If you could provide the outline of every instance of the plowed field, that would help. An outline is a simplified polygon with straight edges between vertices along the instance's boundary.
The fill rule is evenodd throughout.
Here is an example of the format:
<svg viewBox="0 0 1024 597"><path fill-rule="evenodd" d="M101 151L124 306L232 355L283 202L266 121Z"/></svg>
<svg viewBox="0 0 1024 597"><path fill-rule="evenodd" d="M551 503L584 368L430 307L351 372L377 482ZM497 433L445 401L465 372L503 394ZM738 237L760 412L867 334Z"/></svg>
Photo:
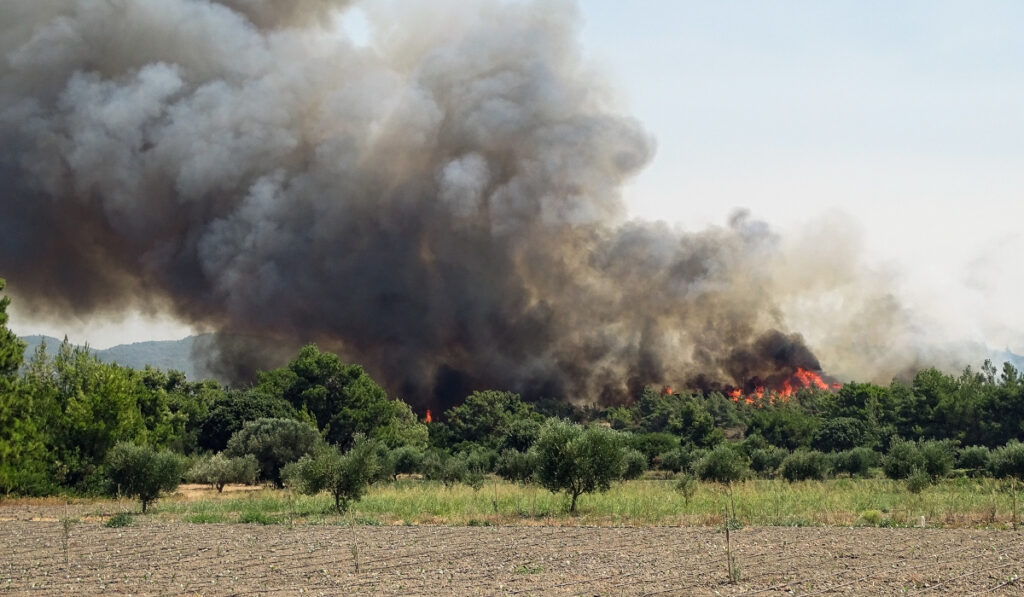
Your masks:
<svg viewBox="0 0 1024 597"><path fill-rule="evenodd" d="M272 594L521 595L789 595L1024 594L1024 545L1021 534L1005 530L754 527L731 533L740 580L729 584L723 532L709 528L476 527L195 524L139 519L130 527L108 528L88 518L67 526L57 519L61 512L55 507L53 515L0 522L0 593L43 595L74 594L135 594L268 595Z"/></svg>

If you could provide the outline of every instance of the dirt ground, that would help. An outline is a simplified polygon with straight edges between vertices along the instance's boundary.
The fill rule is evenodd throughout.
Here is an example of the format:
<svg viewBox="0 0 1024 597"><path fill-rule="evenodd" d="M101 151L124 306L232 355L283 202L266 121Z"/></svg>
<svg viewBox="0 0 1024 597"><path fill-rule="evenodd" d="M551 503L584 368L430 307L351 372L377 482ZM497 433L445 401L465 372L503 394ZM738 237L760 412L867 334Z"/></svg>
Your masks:
<svg viewBox="0 0 1024 597"><path fill-rule="evenodd" d="M191 524L143 519L123 528L106 528L100 519L84 518L65 527L61 508L44 505L4 510L6 520L0 524L0 594L60 595L64 594L313 595L817 595L822 593L868 595L1024 594L1024 534L1003 530L840 528L745 528L732 533L733 551L740 578L737 583L728 583L724 534L717 529L689 528L318 526Z"/></svg>

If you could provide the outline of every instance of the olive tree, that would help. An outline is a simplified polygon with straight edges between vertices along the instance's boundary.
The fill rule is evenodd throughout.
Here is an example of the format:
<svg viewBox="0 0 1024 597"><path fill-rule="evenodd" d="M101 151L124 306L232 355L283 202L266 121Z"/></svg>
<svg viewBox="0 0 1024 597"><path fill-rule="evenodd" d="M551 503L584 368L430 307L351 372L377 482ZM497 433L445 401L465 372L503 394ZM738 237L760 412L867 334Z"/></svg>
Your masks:
<svg viewBox="0 0 1024 597"><path fill-rule="evenodd" d="M316 428L293 419L263 418L245 423L243 427L231 437L224 452L229 457L254 456L259 465L262 478L270 480L278 487L283 487L281 469L287 464L298 460L303 456L311 452L323 442Z"/></svg>
<svg viewBox="0 0 1024 597"><path fill-rule="evenodd" d="M182 459L177 455L169 451L157 451L147 446L141 446L126 442L122 442L115 445L109 452L106 459L107 472L112 492L138 498L141 502L142 512L146 513L148 506L160 496L161 492L175 490L180 483L183 467Z"/></svg>
<svg viewBox="0 0 1024 597"><path fill-rule="evenodd" d="M614 480L621 478L624 471L624 456L623 443L617 432L601 427L582 427L564 420L552 419L544 425L534 447L537 457L536 477L540 485L553 492L565 491L571 500L569 511L575 514L578 497L584 493L606 491Z"/></svg>
<svg viewBox="0 0 1024 597"><path fill-rule="evenodd" d="M377 478L380 465L377 447L374 442L359 437L347 452L343 453L335 445L325 445L318 448L312 453L287 466L285 470L285 476L290 484L302 493L312 495L328 490L334 498L336 510L340 513L346 512L351 504L361 499L369 485Z"/></svg>
<svg viewBox="0 0 1024 597"><path fill-rule="evenodd" d="M192 482L213 485L220 493L228 483L238 483L250 485L256 482L259 474L259 464L252 454L240 457L230 458L222 453L213 455L202 458L195 462L186 476Z"/></svg>

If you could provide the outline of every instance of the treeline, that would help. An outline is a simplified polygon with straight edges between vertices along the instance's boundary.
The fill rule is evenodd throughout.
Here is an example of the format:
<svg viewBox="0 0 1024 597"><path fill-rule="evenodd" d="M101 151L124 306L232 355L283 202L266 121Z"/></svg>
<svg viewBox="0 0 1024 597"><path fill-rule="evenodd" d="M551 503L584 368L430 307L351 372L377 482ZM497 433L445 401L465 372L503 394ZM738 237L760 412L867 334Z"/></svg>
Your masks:
<svg viewBox="0 0 1024 597"><path fill-rule="evenodd" d="M390 398L361 368L308 345L287 366L260 374L252 388L227 389L212 381L190 382L180 373L152 369L136 370L100 362L84 348L42 346L26 358L23 344L6 327L6 297L0 303L0 494L44 495L59 492L94 494L128 489L138 462L160 458L169 485L183 478L222 487L226 483L263 481L310 491L331 490L340 509L369 483L412 473L447 484L466 483L478 488L487 473L567 492L573 504L580 494L605 489L613 480L638 477L650 468L711 480L730 481L749 475L798 479L881 474L930 482L959 470L965 474L1022 476L1024 467L1024 376L1007 362L998 372L991 364L953 376L931 369L919 372L910 383L874 384L850 383L837 390L802 389L786 400L736 401L721 394L675 393L648 387L630 404L608 408L578 407L550 399L527 404L512 392L477 391L430 423L422 422L405 402Z"/></svg>

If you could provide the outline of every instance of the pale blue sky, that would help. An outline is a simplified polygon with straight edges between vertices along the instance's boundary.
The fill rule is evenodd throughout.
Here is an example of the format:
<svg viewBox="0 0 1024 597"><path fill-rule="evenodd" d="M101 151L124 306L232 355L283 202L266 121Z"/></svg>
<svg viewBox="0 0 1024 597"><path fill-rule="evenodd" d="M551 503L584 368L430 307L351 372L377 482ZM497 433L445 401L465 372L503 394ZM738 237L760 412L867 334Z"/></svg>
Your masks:
<svg viewBox="0 0 1024 597"><path fill-rule="evenodd" d="M583 0L580 5L585 22L582 31L586 52L614 77L629 108L658 139L658 155L625 192L634 216L675 221L690 230L723 223L733 209L743 206L787 234L827 216L859 231L864 252L872 263L898 270L907 304L933 311L954 336L1024 349L1024 318L1019 297L1024 296L1024 238L1024 2L638 1Z"/></svg>

